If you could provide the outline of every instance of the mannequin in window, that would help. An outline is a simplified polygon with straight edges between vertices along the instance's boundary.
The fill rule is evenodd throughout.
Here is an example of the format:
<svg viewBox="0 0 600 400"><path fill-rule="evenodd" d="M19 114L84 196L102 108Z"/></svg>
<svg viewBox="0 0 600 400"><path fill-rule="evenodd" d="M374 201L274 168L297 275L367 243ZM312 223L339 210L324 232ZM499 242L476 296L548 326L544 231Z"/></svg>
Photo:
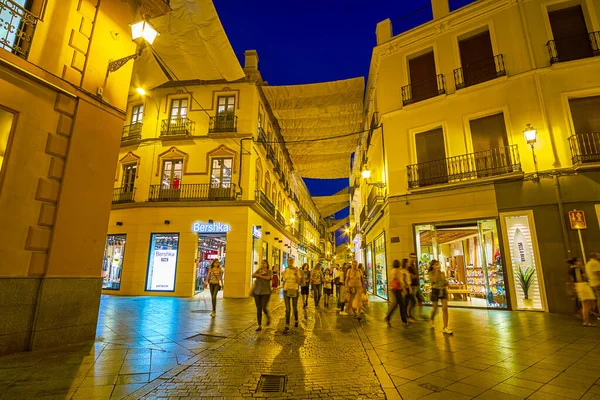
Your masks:
<svg viewBox="0 0 600 400"><path fill-rule="evenodd" d="M173 187L171 188L176 190L180 188L180 181L181 181L179 176L177 174L173 180L172 186Z"/></svg>

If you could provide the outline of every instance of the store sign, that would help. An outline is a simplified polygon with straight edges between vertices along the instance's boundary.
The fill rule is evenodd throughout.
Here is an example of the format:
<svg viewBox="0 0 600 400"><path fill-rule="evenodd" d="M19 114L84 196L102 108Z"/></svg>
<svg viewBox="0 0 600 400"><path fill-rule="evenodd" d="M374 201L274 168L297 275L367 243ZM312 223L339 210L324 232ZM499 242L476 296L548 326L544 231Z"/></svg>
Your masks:
<svg viewBox="0 0 600 400"><path fill-rule="evenodd" d="M580 210L572 210L574 211L569 211L569 217L571 229L576 230L578 230L587 229L587 225L584 211Z"/></svg>
<svg viewBox="0 0 600 400"><path fill-rule="evenodd" d="M175 279L177 260L179 234L152 234L147 276L146 291L173 291L175 287Z"/></svg>
<svg viewBox="0 0 600 400"><path fill-rule="evenodd" d="M217 222L213 223L203 223L197 222L193 224L192 231L195 233L228 233L230 230L230 225Z"/></svg>
<svg viewBox="0 0 600 400"><path fill-rule="evenodd" d="M253 226L252 229L252 234L254 238L260 239L262 236L261 226Z"/></svg>

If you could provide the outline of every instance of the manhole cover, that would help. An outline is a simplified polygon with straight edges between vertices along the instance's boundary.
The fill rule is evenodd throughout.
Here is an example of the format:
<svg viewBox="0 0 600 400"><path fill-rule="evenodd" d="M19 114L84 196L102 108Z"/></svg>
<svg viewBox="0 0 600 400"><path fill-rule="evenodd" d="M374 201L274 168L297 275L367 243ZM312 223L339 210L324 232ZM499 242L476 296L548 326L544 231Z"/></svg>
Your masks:
<svg viewBox="0 0 600 400"><path fill-rule="evenodd" d="M283 375L261 375L256 391L258 393L284 393L287 380L287 376Z"/></svg>
<svg viewBox="0 0 600 400"><path fill-rule="evenodd" d="M424 384L420 384L419 386L434 392L442 392L443 390L443 388L441 388L429 383L422 383Z"/></svg>
<svg viewBox="0 0 600 400"><path fill-rule="evenodd" d="M206 342L210 343L212 342L216 342L227 337L224 336L214 335L201 334L197 334L189 337L184 340L190 340L200 342Z"/></svg>

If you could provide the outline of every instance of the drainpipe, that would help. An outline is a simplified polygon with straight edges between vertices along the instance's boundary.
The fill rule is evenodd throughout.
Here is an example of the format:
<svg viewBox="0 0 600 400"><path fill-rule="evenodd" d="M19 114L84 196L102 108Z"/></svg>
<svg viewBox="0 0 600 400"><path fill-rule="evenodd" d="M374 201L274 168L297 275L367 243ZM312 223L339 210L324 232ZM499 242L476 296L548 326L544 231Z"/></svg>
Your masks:
<svg viewBox="0 0 600 400"><path fill-rule="evenodd" d="M243 194L243 189L241 185L242 172L243 164L242 160L243 160L244 151L243 146L243 142L247 140L253 141L253 139L251 138L244 138L240 140L240 158L238 174L238 186L239 190L238 195L241 198Z"/></svg>

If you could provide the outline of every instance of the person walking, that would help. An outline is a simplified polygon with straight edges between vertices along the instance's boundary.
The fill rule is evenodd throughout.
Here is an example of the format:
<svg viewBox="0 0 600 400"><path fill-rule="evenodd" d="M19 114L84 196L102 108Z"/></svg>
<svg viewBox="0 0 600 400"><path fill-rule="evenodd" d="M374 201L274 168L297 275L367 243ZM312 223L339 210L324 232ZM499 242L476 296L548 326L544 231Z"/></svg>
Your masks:
<svg viewBox="0 0 600 400"><path fill-rule="evenodd" d="M583 326L588 327L595 327L596 325L591 323L589 320L590 309L593 307L596 297L589 283L587 282L582 261L577 258L573 258L568 261L570 267L569 274L570 278L574 285L577 298L580 302L582 308Z"/></svg>
<svg viewBox="0 0 600 400"><path fill-rule="evenodd" d="M326 268L324 278L323 277L324 305L325 307L329 307L329 300L333 292L333 276L330 268Z"/></svg>
<svg viewBox="0 0 600 400"><path fill-rule="evenodd" d="M441 301L442 305L443 323L443 334L452 334L453 332L448 326L448 285L449 287L445 274L441 269L440 263L435 259L430 262L429 271L431 287L431 298L433 309L430 320L430 327L434 329L434 319L437 313L439 305L437 301Z"/></svg>
<svg viewBox="0 0 600 400"><path fill-rule="evenodd" d="M208 286L210 287L210 291L212 304L212 311L210 315L212 317L216 317L216 310L217 296L218 292L222 289L223 283L223 276L221 267L221 263L219 259L214 259L211 264L209 271L206 277L205 283L205 287Z"/></svg>
<svg viewBox="0 0 600 400"><path fill-rule="evenodd" d="M417 265L416 258L416 254L414 253L410 253L407 268L410 275L411 284L410 285L410 291L407 297L407 319L413 322L417 320L414 318L413 314L415 307L419 307L422 310L422 306L424 299L423 295L420 288L420 282ZM421 311L419 311L419 315L422 315L422 311Z"/></svg>
<svg viewBox="0 0 600 400"><path fill-rule="evenodd" d="M291 258L288 261L288 267L284 272L282 277L284 292L285 313L286 323L284 333L289 332L290 319L292 309L293 307L294 319L295 322L294 327L298 327L298 287L302 279L301 271L295 267L295 259Z"/></svg>
<svg viewBox="0 0 600 400"><path fill-rule="evenodd" d="M399 308L400 315L403 325L409 325L407 314L406 303L407 299L406 298L409 292L411 283L407 269L408 265L408 260L403 258L402 267L399 260L393 260L393 267L391 275L391 289L395 299L395 303L386 316L385 320L390 327L391 325L391 317L396 308Z"/></svg>
<svg viewBox="0 0 600 400"><path fill-rule="evenodd" d="M335 288L335 295L338 299L338 303L339 303L340 289L340 276L341 272L339 264L336 264L333 270L333 277L334 281L333 281Z"/></svg>
<svg viewBox="0 0 600 400"><path fill-rule="evenodd" d="M348 270L346 274L345 285L348 290L348 303L351 311L353 312L356 319L360 319L361 304L362 294L362 274L358 267L358 263L355 259L352 262L352 267Z"/></svg>
<svg viewBox="0 0 600 400"><path fill-rule="evenodd" d="M600 253L593 253L589 255L589 260L585 266L585 271L589 284L593 290L597 298L597 305L599 313L600 311Z"/></svg>
<svg viewBox="0 0 600 400"><path fill-rule="evenodd" d="M310 280L310 275L309 264L305 262L302 266L300 287L301 291L303 305L303 309L306 309L308 306L309 288Z"/></svg>
<svg viewBox="0 0 600 400"><path fill-rule="evenodd" d="M276 290L279 286L279 279L278 272L279 270L278 266L273 266L272 272L271 285L272 291Z"/></svg>
<svg viewBox="0 0 600 400"><path fill-rule="evenodd" d="M313 296L314 300L315 308L318 308L322 294L322 285L323 277L322 266L319 262L317 264L311 273L310 280L312 288Z"/></svg>
<svg viewBox="0 0 600 400"><path fill-rule="evenodd" d="M262 330L262 314L264 313L267 317L267 321L266 325L270 326L271 319L267 307L271 293L270 283L273 277L273 272L270 268L267 260L263 260L259 268L253 275L255 279L252 294L254 297L257 310L257 319L258 325L257 332Z"/></svg>
<svg viewBox="0 0 600 400"><path fill-rule="evenodd" d="M346 274L349 268L347 263L344 263L340 272L339 277L339 282L338 287L339 285L338 307L340 311L338 315L345 316L350 315L344 310L345 306L348 301L348 292L347 287L345 284L345 280Z"/></svg>

